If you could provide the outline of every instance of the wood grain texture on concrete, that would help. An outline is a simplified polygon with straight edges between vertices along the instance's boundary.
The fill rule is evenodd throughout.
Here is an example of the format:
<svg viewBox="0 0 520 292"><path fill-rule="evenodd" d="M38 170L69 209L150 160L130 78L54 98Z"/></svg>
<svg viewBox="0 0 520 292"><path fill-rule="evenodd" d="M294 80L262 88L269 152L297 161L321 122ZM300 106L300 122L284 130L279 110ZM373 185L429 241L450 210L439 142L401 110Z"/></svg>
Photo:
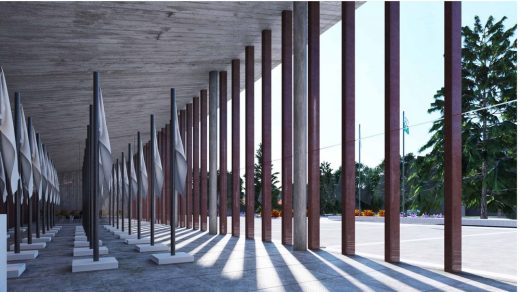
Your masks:
<svg viewBox="0 0 520 292"><path fill-rule="evenodd" d="M38 2L0 2L0 64L5 72L10 95L14 98L14 91L21 91L25 113L33 118L36 131L40 133L59 172L81 169L82 152L88 119L88 105L92 98L92 71L99 71L113 154L125 151L128 142L135 142L136 131L141 130L145 141L149 140L148 114L156 114L158 126L169 122L169 89L175 86L180 109L202 90L208 87L208 71L230 70L232 59L244 59L244 46L253 45L260 48L261 30L270 29L273 33L273 66L281 62L281 10L292 9L292 2L242 2ZM321 6L321 33L340 20L340 2L324 2ZM256 50L255 59L256 67L260 69L260 50ZM256 70L255 79L260 78L260 70ZM241 88L244 88L244 76L241 76Z"/></svg>

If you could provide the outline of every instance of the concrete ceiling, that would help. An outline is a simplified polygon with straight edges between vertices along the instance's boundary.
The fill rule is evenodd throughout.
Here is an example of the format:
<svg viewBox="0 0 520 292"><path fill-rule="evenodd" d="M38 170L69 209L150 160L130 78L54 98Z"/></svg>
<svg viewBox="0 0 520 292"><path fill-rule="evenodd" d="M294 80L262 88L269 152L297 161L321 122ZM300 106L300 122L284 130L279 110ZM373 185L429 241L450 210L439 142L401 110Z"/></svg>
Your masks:
<svg viewBox="0 0 520 292"><path fill-rule="evenodd" d="M92 71L100 71L108 127L114 156L125 150L128 142L134 142L137 130L143 132L145 139L149 139L149 114L156 114L158 128L169 121L169 88L176 87L180 109L203 89L207 88L209 70L230 70L231 59L241 58L242 89L244 85L244 46L255 45L255 77L260 79L261 43L261 30L272 29L272 52L273 66L280 63L281 10L293 8L291 2L0 2L0 64L5 72L11 101L16 90L21 93L26 116L31 116L60 172L76 170L81 168L89 105L92 101ZM321 31L325 31L340 20L341 7L339 2L321 2Z"/></svg>

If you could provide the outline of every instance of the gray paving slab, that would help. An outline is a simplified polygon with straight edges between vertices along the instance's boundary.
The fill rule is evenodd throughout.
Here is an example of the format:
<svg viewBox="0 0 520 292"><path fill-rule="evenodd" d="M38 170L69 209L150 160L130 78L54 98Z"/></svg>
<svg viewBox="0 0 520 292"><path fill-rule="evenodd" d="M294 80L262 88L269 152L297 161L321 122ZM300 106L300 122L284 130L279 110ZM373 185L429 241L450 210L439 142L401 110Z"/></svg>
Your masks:
<svg viewBox="0 0 520 292"><path fill-rule="evenodd" d="M19 279L8 279L8 291L142 291L146 289L152 291L249 291L256 290L279 291L317 291L321 290L338 291L423 291L436 290L501 291L516 291L516 283L465 273L457 275L445 273L441 270L403 263L398 265L388 264L383 261L364 256L346 257L331 248L326 247L316 252L294 252L290 246L282 246L275 237L272 243L265 243L259 240L247 240L230 236L213 235L203 232L185 229L177 229L177 250L194 255L195 263L159 266L150 260L150 254L141 254L134 250L134 246L128 245L104 228L100 228L100 238L108 248L110 252L108 256L115 257L120 264L117 270L77 273L71 273L72 245L75 226L64 224L61 231L36 260L28 262L26 271ZM162 242L168 244L170 239L166 236Z"/></svg>

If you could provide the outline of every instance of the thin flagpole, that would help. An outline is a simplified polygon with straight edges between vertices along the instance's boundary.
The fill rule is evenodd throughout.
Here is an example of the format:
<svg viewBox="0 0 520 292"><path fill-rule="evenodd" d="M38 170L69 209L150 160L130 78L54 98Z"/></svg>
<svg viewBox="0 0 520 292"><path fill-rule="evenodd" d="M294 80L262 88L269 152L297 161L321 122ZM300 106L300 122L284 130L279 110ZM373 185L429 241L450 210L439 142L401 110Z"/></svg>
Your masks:
<svg viewBox="0 0 520 292"><path fill-rule="evenodd" d="M402 130L402 185L401 183L402 189L402 211L404 215L406 213L405 208L405 111L403 111L402 116L403 123Z"/></svg>
<svg viewBox="0 0 520 292"><path fill-rule="evenodd" d="M177 195L175 191L175 187L176 183L175 167L177 163L176 158L175 147L176 131L177 123L175 107L176 98L175 95L175 89L171 87L171 92L170 127L170 138L171 138L169 150L171 159L170 168L169 175L170 173L170 189L171 199L170 218L171 244L171 255L174 256L176 247L175 244L176 239L175 236L175 211L177 207Z"/></svg>
<svg viewBox="0 0 520 292"><path fill-rule="evenodd" d="M361 164L361 126L359 123L358 128L358 162L359 166L358 170L359 174L358 183L358 210L361 210L361 179L362 175Z"/></svg>

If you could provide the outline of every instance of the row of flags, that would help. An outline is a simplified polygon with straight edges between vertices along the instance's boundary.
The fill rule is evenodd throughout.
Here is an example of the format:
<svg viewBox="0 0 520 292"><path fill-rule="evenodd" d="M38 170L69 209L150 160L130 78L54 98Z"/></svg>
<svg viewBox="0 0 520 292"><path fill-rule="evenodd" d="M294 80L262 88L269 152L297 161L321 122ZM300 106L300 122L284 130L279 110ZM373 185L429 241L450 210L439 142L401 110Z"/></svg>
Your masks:
<svg viewBox="0 0 520 292"><path fill-rule="evenodd" d="M19 150L17 146L15 130L4 71L0 68L0 149L1 153L0 158L0 192L5 204L8 194L7 190L8 182L13 195L13 202L15 198L13 194L17 193L23 198L19 185L20 178L22 183L22 189L26 191L30 199L35 191L38 195L38 199L57 204L61 203L59 194L60 190L57 172L47 152L45 151L40 139L37 139L36 133L31 123L27 125L22 104L20 109L21 130L19 140ZM22 170L19 169L18 158L18 150L20 153L20 163ZM24 201L20 199L20 204Z"/></svg>
<svg viewBox="0 0 520 292"><path fill-rule="evenodd" d="M100 187L102 191L102 196L106 195L104 190L111 191L114 181L120 185L128 189L130 183L132 184L131 193L129 194L131 198L137 198L137 186L138 180L133 159L130 159L130 174L127 170L127 164L124 157L121 162L124 166L121 172L121 166L119 162L113 165L110 142L106 122L102 93L100 89L100 99L98 103L99 107L98 133L99 135L99 165L100 167L99 176ZM175 184L177 192L184 195L185 191L187 168L187 162L178 125L178 121L175 122L175 149L176 159L175 172L176 182ZM151 134L151 138L154 142L154 157L153 166L155 169L155 178L153 185L156 196L160 197L162 188L164 183L164 173L158 146L156 129L154 128ZM138 150L140 153L140 172L142 185L141 186L141 197L146 198L148 187L148 175L144 157L142 141L139 141ZM115 171L113 176L111 169L114 165Z"/></svg>

